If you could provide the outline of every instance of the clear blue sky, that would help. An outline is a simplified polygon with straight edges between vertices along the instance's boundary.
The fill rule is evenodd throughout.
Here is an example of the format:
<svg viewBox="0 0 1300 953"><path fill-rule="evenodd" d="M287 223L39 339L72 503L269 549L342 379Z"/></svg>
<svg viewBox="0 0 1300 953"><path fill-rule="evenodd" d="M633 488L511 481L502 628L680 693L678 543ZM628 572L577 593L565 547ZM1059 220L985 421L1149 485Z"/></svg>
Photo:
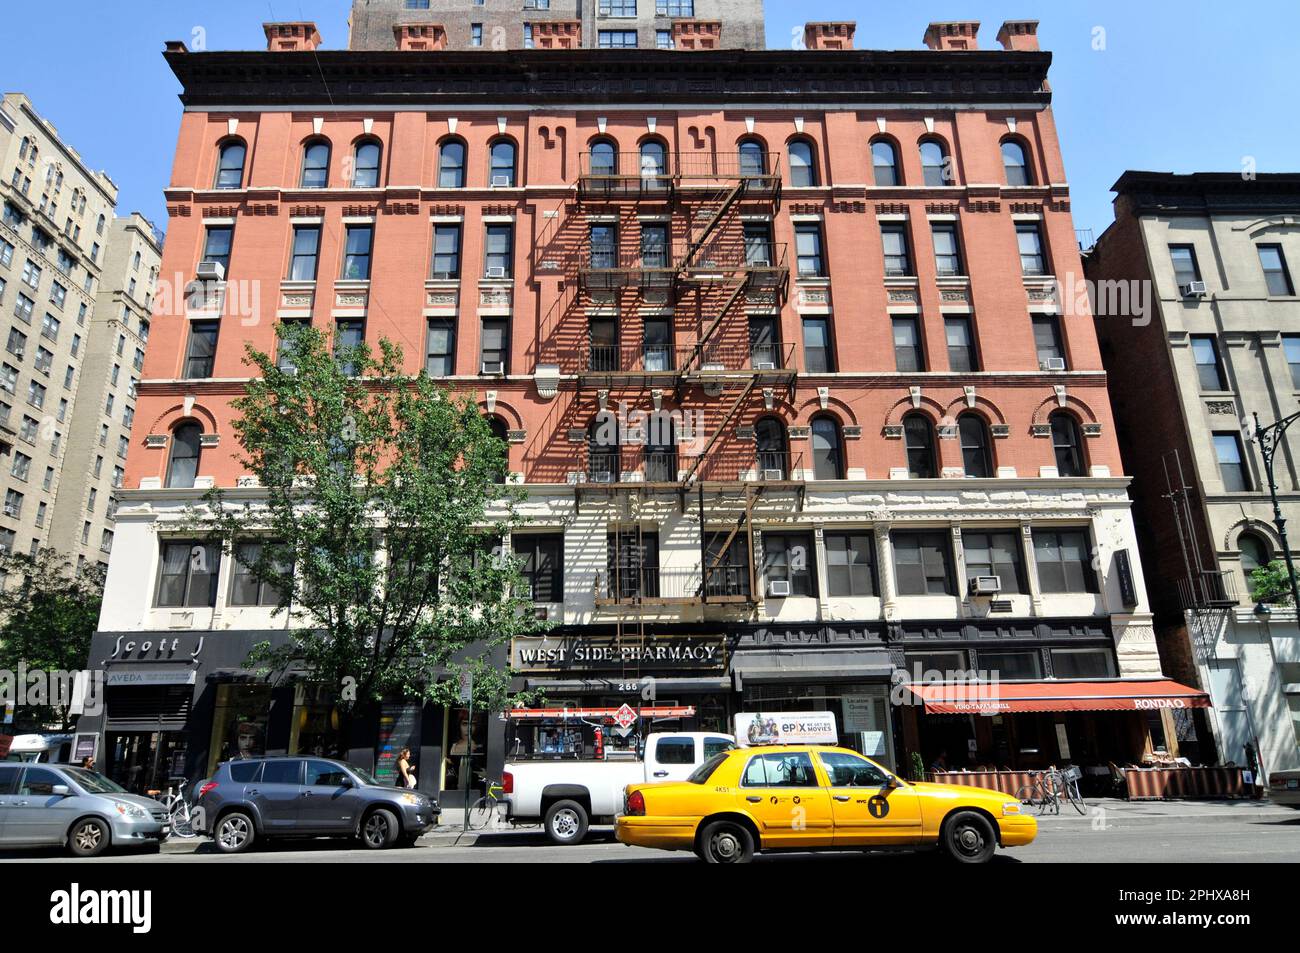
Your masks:
<svg viewBox="0 0 1300 953"><path fill-rule="evenodd" d="M1258 0L1252 3L1156 0L1040 0L886 3L875 0L767 0L768 46L789 47L793 30L805 20L857 20L857 46L888 49L917 48L930 20L979 19L981 46L996 49L995 34L1004 18L1039 18L1041 45L1055 54L1050 77L1077 227L1101 231L1111 219L1109 187L1126 167L1172 171L1236 171L1252 155L1260 172L1300 171L1300 123L1295 119L1296 66L1295 37L1300 34L1300 4L1293 0ZM257 49L265 45L260 23L270 19L314 19L328 47L345 47L348 0L111 0L65 0L21 5L6 14L5 56L0 63L0 87L25 92L93 167L106 169L120 187L119 213L138 209L166 228L161 191L168 178L180 112L178 86L160 55L164 40L177 39L212 49Z"/></svg>

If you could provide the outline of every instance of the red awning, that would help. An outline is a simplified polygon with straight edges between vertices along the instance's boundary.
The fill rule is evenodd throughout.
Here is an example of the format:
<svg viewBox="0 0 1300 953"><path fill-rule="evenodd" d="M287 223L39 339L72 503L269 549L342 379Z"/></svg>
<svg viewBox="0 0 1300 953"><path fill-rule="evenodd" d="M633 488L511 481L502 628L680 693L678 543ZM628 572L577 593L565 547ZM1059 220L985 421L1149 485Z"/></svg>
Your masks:
<svg viewBox="0 0 1300 953"><path fill-rule="evenodd" d="M906 686L922 702L927 713L992 715L1001 713L1116 710L1121 711L1202 708L1210 707L1209 695L1170 680L1057 681L1046 680L1035 682L959 682L927 683Z"/></svg>
<svg viewBox="0 0 1300 953"><path fill-rule="evenodd" d="M513 719L595 719L615 717L621 709L617 708L515 708L508 711L506 716ZM694 706L660 706L656 707L633 708L633 712L641 717L650 718L678 718L695 716Z"/></svg>

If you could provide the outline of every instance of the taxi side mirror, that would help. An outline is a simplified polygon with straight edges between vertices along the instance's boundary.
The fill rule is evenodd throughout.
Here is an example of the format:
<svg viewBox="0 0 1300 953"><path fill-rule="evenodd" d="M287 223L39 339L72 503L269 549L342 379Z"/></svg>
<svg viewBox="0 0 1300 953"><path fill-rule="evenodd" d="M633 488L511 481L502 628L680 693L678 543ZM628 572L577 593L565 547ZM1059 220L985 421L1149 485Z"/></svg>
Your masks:
<svg viewBox="0 0 1300 953"><path fill-rule="evenodd" d="M896 776L890 775L887 781L887 787L891 789L898 789L901 785L899 780Z"/></svg>

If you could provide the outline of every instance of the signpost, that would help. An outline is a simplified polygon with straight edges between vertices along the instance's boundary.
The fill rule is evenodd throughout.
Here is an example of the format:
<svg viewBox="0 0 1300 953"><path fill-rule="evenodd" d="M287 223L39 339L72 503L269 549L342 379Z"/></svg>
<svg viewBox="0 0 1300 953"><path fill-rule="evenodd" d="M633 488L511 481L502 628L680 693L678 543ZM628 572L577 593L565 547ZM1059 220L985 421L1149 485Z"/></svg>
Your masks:
<svg viewBox="0 0 1300 953"><path fill-rule="evenodd" d="M473 674L469 670L461 672L459 680L459 696L462 703L467 705L468 711L468 718L466 740L466 754L467 764L462 767L464 795L462 830L468 832L470 810L469 791L473 762Z"/></svg>

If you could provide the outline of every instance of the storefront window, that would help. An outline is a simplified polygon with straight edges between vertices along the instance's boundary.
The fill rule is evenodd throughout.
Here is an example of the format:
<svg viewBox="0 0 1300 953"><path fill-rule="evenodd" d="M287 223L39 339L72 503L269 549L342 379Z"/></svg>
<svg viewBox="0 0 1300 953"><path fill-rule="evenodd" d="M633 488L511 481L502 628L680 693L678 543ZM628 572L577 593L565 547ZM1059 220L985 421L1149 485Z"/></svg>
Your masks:
<svg viewBox="0 0 1300 953"><path fill-rule="evenodd" d="M1051 652L1053 675L1057 678L1109 678L1115 676L1110 652L1105 649L1054 649Z"/></svg>
<svg viewBox="0 0 1300 953"><path fill-rule="evenodd" d="M291 726L289 752L295 754L311 754L316 756L341 758L345 753L338 750L338 734L340 716L335 703L333 690L326 685L300 683L295 688L295 705Z"/></svg>
<svg viewBox="0 0 1300 953"><path fill-rule="evenodd" d="M471 791L482 788L485 777L488 721L487 712L474 711L472 717L469 711L463 708L448 709L444 724L443 749L446 753L442 789L446 791L463 791L467 784Z"/></svg>
<svg viewBox="0 0 1300 953"><path fill-rule="evenodd" d="M223 684L218 686L207 774L211 775L219 763L230 760L259 757L265 754L266 732L271 700L271 689L269 685L249 685Z"/></svg>
<svg viewBox="0 0 1300 953"><path fill-rule="evenodd" d="M989 651L979 650L978 655L978 667L982 673L988 673L983 676L990 679L1011 680L1042 679L1042 665L1040 655L1037 651Z"/></svg>

